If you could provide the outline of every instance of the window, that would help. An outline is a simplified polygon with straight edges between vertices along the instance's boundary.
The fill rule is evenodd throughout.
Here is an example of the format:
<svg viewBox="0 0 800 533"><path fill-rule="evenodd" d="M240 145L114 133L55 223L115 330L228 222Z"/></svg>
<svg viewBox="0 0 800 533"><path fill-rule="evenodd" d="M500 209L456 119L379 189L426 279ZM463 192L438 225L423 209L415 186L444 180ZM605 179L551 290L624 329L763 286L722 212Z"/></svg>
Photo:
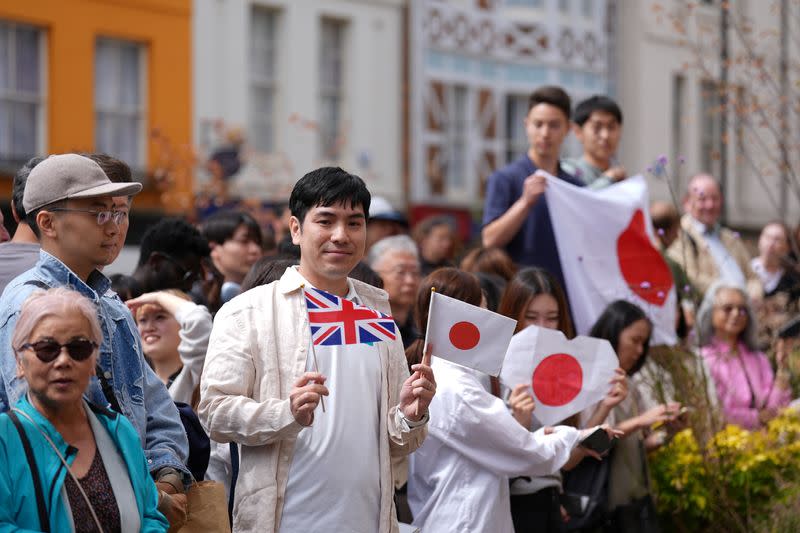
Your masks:
<svg viewBox="0 0 800 533"><path fill-rule="evenodd" d="M717 84L713 81L706 80L701 82L700 109L700 159L701 171L708 172L714 175L719 175L719 149L721 138L720 101Z"/></svg>
<svg viewBox="0 0 800 533"><path fill-rule="evenodd" d="M685 150L683 134L686 101L685 96L685 89L686 79L682 74L678 74L673 77L672 96L672 116L671 120L672 134L672 145L673 151L671 160L673 161L673 184L678 190L682 182L682 166L678 163L681 157L685 157Z"/></svg>
<svg viewBox="0 0 800 533"><path fill-rule="evenodd" d="M447 108L447 114L445 126L446 150L446 182L449 190L462 189L467 182L468 162L467 133L469 132L468 105L468 92L465 86L448 86L446 102Z"/></svg>
<svg viewBox="0 0 800 533"><path fill-rule="evenodd" d="M44 86L42 72L42 32L34 27L9 23L0 21L0 159L15 162L25 161L37 153L43 152L43 138Z"/></svg>
<svg viewBox="0 0 800 533"><path fill-rule="evenodd" d="M250 68L251 76L250 99L250 140L253 147L257 150L264 152L271 152L275 150L276 77L276 64L277 32L278 12L271 10L255 7L252 12L250 44Z"/></svg>
<svg viewBox="0 0 800 533"><path fill-rule="evenodd" d="M542 0L505 0L505 4L510 7L518 7L541 8L542 6Z"/></svg>
<svg viewBox="0 0 800 533"><path fill-rule="evenodd" d="M506 161L510 162L527 152L529 145L525 128L524 120L528 112L528 97L519 95L510 95L506 97L505 108L506 154Z"/></svg>
<svg viewBox="0 0 800 533"><path fill-rule="evenodd" d="M126 162L132 166L141 168L145 166L145 106L143 73L144 51L141 45L127 41L102 38L97 40L95 51L95 149L100 152L108 153Z"/></svg>
<svg viewBox="0 0 800 533"><path fill-rule="evenodd" d="M329 19L323 19L321 25L320 48L320 63L319 67L320 77L319 85L320 89L320 102L319 139L321 152L324 159L335 160L340 157L342 149L342 137L341 133L344 98L344 62L346 23Z"/></svg>

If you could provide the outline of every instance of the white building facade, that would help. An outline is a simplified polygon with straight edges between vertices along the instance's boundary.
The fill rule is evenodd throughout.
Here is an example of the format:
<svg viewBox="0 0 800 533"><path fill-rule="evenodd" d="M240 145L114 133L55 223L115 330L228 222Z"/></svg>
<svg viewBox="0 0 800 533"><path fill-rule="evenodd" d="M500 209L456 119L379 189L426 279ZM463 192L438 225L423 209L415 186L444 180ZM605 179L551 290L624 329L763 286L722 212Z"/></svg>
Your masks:
<svg viewBox="0 0 800 533"><path fill-rule="evenodd" d="M621 159L630 172L643 172L662 153L670 158L664 179L650 178L652 197L670 199L669 182L679 198L684 194L688 178L703 171L720 179L723 165L728 170L725 186L727 224L755 230L771 220L782 218L793 226L800 218L796 187L789 182L781 183L791 172L782 172L776 164L781 155L774 134L779 132L781 115L788 116L791 167L799 170L797 145L798 124L797 101L798 91L796 66L790 68L789 99L774 106L780 96L778 83L779 43L781 24L780 1L734 0L730 2L728 39L730 88L726 129L722 128L722 110L718 85L720 73L720 1L688 2L676 0L620 0L618 4L616 26L618 76L616 96L625 112ZM787 1L790 11L787 21L789 62L796 65L799 54L796 23L800 12L797 2ZM755 56L771 74L771 79L759 79L762 72L746 67L750 52L743 38L752 44ZM727 156L720 150L720 138L726 138ZM760 99L763 104L754 104L754 98Z"/></svg>
<svg viewBox="0 0 800 533"><path fill-rule="evenodd" d="M363 177L371 190L399 204L403 202L402 171L402 93L403 21L405 6L404 0L194 0L194 141L202 148L212 144L216 125L223 119L227 128L240 128L245 134L245 166L230 185L234 195L266 199L286 199L293 183L306 172L323 165L338 165Z"/></svg>
<svg viewBox="0 0 800 533"><path fill-rule="evenodd" d="M612 42L608 21L610 3L603 0L452 0L448 1L414 0L410 6L410 80L411 84L409 202L477 209L481 208L486 178L495 170L524 153L528 146L523 125L529 94L540 85L560 85L567 91L575 102L594 94L608 93L612 76L608 53ZM579 149L571 138L564 150L574 154Z"/></svg>

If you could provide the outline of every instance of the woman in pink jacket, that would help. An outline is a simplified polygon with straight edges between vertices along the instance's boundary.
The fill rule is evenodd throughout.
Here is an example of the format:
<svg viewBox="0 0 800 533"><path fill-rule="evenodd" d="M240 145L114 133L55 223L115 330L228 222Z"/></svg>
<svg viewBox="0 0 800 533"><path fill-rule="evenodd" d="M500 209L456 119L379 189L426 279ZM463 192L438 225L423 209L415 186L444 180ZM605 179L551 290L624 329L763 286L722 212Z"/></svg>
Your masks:
<svg viewBox="0 0 800 533"><path fill-rule="evenodd" d="M752 309L742 288L725 281L718 281L709 288L698 313L697 332L701 347L701 354L706 361L715 384L721 409L727 421L747 429L757 429L776 416L780 408L785 407L790 400L789 377L786 367L787 360L784 350L779 350L776 356L778 370L775 376L770 362L764 353L756 348L756 325Z"/></svg>

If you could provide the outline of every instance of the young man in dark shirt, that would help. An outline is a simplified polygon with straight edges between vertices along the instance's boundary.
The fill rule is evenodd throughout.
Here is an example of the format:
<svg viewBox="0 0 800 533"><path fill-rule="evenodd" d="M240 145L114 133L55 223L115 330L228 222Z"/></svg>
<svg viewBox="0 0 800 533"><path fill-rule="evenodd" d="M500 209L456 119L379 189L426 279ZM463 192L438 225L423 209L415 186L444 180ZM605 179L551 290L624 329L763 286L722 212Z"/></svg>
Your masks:
<svg viewBox="0 0 800 533"><path fill-rule="evenodd" d="M522 266L538 266L544 268L557 278L563 287L564 282L547 204L544 195L546 180L543 171L577 186L584 186L583 182L562 170L559 164L561 146L569 131L571 108L570 98L562 88L551 86L539 87L530 97L528 114L525 119L525 127L530 147L526 154L495 172L489 177L485 197L482 236L483 247L503 247L515 262Z"/></svg>

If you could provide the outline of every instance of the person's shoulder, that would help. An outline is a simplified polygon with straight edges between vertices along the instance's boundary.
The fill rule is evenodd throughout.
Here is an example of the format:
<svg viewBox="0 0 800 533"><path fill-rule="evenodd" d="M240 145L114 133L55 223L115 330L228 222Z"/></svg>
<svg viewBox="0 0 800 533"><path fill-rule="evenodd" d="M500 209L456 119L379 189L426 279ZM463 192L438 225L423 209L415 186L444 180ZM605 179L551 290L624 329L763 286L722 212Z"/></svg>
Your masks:
<svg viewBox="0 0 800 533"><path fill-rule="evenodd" d="M215 322L224 317L229 317L261 311L268 309L277 293L277 281L268 284L255 287L234 297L223 305L218 311L215 316Z"/></svg>
<svg viewBox="0 0 800 533"><path fill-rule="evenodd" d="M529 169L529 162L526 155L523 155L509 162L505 165L495 170L489 177L489 181L506 181L521 180L525 178L530 174Z"/></svg>
<svg viewBox="0 0 800 533"><path fill-rule="evenodd" d="M349 278L357 295L368 304L371 303L379 303L388 302L389 298L388 293L384 290L359 280Z"/></svg>
<svg viewBox="0 0 800 533"><path fill-rule="evenodd" d="M46 289L52 286L38 278L31 269L21 274L8 283L0 296L0 317L6 317L18 312L22 304L33 291L40 289Z"/></svg>

